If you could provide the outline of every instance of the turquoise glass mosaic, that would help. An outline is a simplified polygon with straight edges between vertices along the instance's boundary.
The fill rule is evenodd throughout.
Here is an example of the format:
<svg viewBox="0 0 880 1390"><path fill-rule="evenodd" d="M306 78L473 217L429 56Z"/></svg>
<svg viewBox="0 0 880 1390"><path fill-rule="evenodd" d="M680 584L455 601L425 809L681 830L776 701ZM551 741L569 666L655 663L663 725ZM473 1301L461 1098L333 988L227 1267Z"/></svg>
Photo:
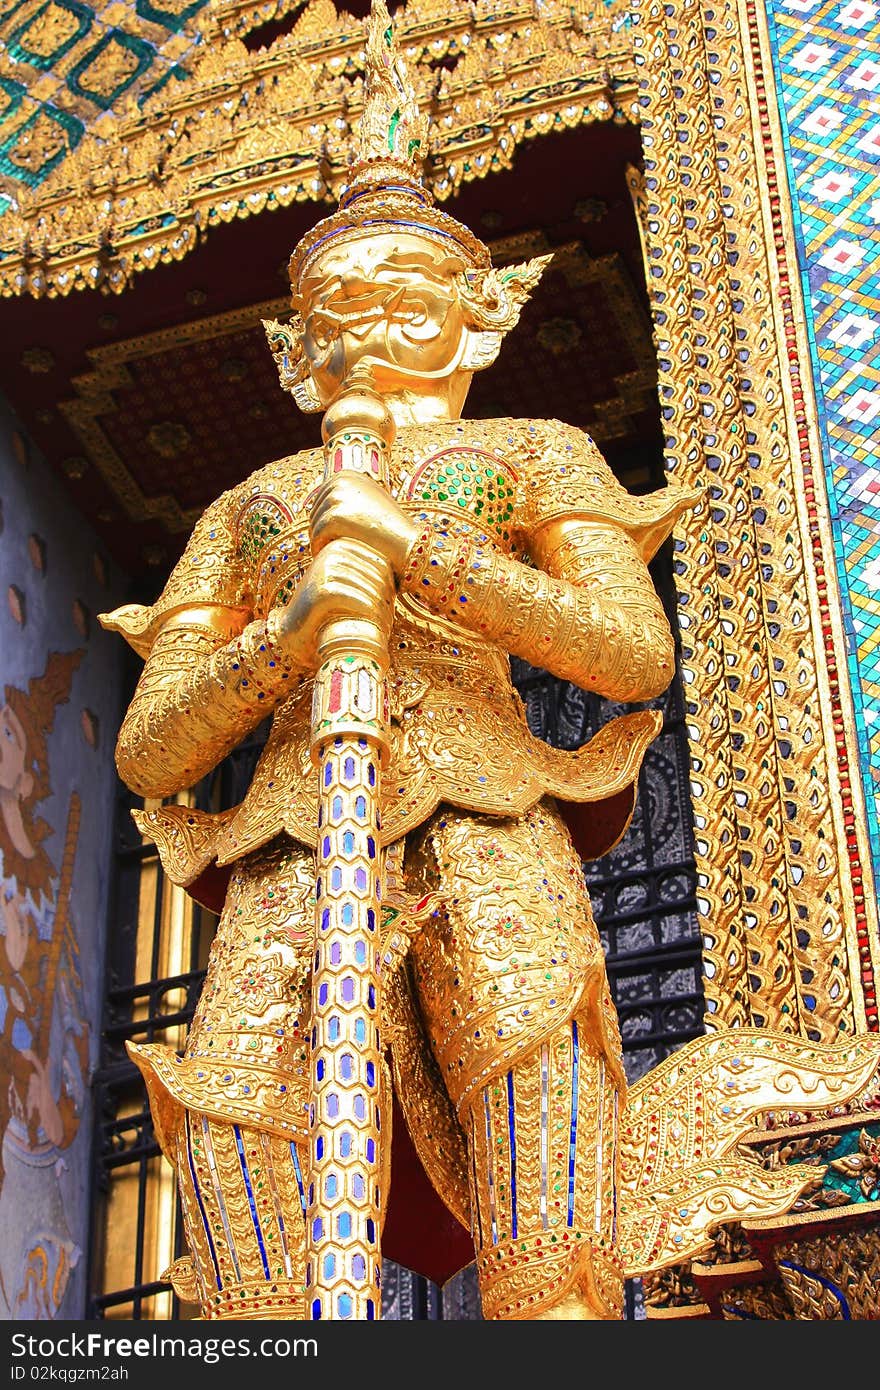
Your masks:
<svg viewBox="0 0 880 1390"><path fill-rule="evenodd" d="M208 0L164 0L154 5L145 0L111 0L90 5L80 0L43 0L42 4L18 3L0 7L0 214L21 188L37 189L81 139L85 132L105 114L127 112L131 102L143 103L170 80L184 77L186 60L199 41L194 20Z"/></svg>
<svg viewBox="0 0 880 1390"><path fill-rule="evenodd" d="M877 443L880 426L880 102L880 4L866 0L767 0L766 8L793 208L799 270L805 302L826 480L869 829L876 872L880 871L880 451Z"/></svg>

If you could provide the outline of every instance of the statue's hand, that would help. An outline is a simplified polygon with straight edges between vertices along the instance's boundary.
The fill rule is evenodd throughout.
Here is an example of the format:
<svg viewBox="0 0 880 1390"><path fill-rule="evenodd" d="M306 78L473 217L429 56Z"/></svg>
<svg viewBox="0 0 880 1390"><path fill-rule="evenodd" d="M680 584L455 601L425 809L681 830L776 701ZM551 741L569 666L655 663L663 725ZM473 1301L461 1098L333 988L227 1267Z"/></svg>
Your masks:
<svg viewBox="0 0 880 1390"><path fill-rule="evenodd" d="M369 476L346 472L326 482L317 490L310 517L312 553L322 552L326 544L345 538L359 542L385 557L397 575L402 573L411 546L419 534L419 528L382 486Z"/></svg>
<svg viewBox="0 0 880 1390"><path fill-rule="evenodd" d="M340 539L329 541L314 559L288 602L272 611L268 623L270 635L290 661L301 669L312 670L318 665L317 642L322 628L333 619L360 619L378 625L387 642L393 619L394 581L387 559L373 549L356 540Z"/></svg>

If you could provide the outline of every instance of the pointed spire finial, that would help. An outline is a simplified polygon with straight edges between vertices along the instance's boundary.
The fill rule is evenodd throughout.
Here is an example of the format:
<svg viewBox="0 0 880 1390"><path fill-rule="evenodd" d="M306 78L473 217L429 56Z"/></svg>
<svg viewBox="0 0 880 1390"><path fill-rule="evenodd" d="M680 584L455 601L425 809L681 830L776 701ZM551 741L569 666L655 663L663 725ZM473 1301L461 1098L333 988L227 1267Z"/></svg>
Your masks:
<svg viewBox="0 0 880 1390"><path fill-rule="evenodd" d="M378 162L392 162L399 167L399 174L421 187L421 171L427 152L427 119L420 113L415 92L396 44L391 18L384 0L373 0L367 31L366 58L366 96L359 129L351 184L361 181Z"/></svg>

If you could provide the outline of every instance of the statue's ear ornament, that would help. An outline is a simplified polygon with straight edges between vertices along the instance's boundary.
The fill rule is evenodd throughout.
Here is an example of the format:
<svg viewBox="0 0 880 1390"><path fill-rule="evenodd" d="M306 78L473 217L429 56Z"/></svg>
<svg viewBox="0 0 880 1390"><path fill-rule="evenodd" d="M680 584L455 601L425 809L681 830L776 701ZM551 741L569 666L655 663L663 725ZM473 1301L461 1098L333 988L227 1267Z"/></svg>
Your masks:
<svg viewBox="0 0 880 1390"><path fill-rule="evenodd" d="M301 316L295 312L288 323L282 323L276 320L261 320L278 373L282 389L291 394L299 408L305 413L314 413L323 408L309 372L308 362L302 347L303 322Z"/></svg>
<svg viewBox="0 0 880 1390"><path fill-rule="evenodd" d="M553 254L548 254L517 265L499 268L476 268L463 271L457 276L459 295L475 326L470 327L461 366L466 370L477 371L484 369L494 362L500 349L504 334L517 325L521 311L531 292L537 285Z"/></svg>
<svg viewBox="0 0 880 1390"><path fill-rule="evenodd" d="M552 253L512 266L467 269L459 274L457 282L461 300L472 316L477 327L491 332L506 333L517 324L523 306L552 258Z"/></svg>

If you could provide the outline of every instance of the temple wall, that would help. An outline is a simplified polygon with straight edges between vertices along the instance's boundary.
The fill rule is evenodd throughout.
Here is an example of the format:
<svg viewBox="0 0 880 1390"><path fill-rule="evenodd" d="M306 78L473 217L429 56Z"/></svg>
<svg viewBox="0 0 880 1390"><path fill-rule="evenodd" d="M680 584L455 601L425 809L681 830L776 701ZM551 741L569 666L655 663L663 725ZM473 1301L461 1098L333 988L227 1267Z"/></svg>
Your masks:
<svg viewBox="0 0 880 1390"><path fill-rule="evenodd" d="M766 8L775 87L792 205L792 230L803 297L831 537L841 605L865 807L875 874L880 870L880 458L877 447L877 418L880 414L880 280L877 269L880 244L880 123L877 116L880 87L880 5L864 0L769 0Z"/></svg>
<svg viewBox="0 0 880 1390"><path fill-rule="evenodd" d="M31 447L4 402L0 401L0 683L3 707L0 746L0 1075L0 1318L83 1317L90 1214L92 1115L90 1080L98 1055L115 769L112 754L119 714L119 640L100 629L95 614L121 601L121 577L105 560L87 523L73 511L59 481Z"/></svg>

